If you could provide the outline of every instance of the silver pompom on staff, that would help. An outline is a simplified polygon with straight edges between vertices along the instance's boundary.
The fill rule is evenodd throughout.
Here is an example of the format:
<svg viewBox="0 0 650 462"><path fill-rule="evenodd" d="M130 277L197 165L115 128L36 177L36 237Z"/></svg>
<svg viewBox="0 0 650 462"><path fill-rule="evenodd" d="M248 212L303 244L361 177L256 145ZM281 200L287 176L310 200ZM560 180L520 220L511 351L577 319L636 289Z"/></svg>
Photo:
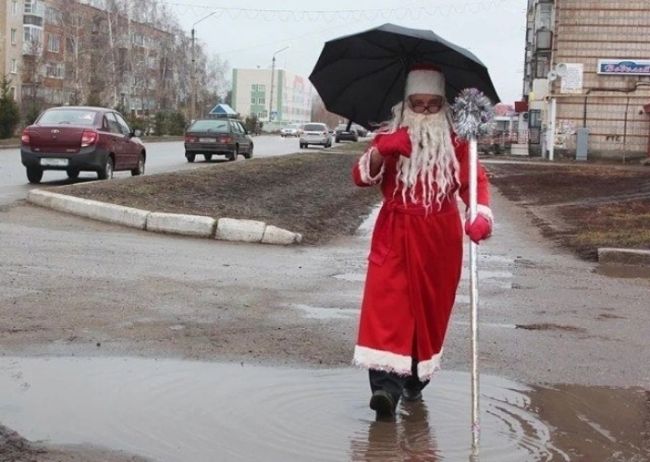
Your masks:
<svg viewBox="0 0 650 462"><path fill-rule="evenodd" d="M470 201L469 218L471 224L477 216L477 178L478 164L477 141L479 136L488 132L489 128L488 124L493 117L493 108L490 100L482 93L476 89L470 88L462 91L456 98L452 107L455 130L458 135L469 142L470 165L469 180ZM478 460L480 437L479 404L478 338L478 246L469 239L470 306L471 354L472 358L471 373L471 394L472 408L471 412L472 428L472 452L469 461Z"/></svg>

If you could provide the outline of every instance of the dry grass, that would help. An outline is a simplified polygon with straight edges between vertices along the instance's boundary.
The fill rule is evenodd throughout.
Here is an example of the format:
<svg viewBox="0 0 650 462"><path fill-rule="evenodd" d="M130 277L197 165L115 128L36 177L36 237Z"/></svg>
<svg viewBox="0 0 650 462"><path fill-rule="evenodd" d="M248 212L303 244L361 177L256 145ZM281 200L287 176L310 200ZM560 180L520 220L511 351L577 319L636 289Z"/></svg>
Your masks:
<svg viewBox="0 0 650 462"><path fill-rule="evenodd" d="M545 235L557 240L561 244L570 248L583 258L596 259L598 247L613 247L650 249L650 170L646 167L624 167L608 165L587 165L583 164L556 166L517 164L490 164L488 168L494 185L511 200L521 201L535 216L537 207L541 205L554 209L555 214L544 214L544 220L538 217L537 221ZM561 226L554 226L546 220L553 215L559 216L563 222Z"/></svg>
<svg viewBox="0 0 650 462"><path fill-rule="evenodd" d="M351 182L350 171L359 154L367 146L365 142L338 144L336 150L322 151L219 164L187 171L62 187L59 192L102 201L156 211L261 220L270 224L302 233L307 243L322 243L338 236L352 234L380 197L377 188L358 188ZM535 221L544 234L589 260L595 258L598 246L650 249L650 170L646 167L625 167L593 164L551 165L513 163L487 165L492 182L509 198L519 202L535 216Z"/></svg>

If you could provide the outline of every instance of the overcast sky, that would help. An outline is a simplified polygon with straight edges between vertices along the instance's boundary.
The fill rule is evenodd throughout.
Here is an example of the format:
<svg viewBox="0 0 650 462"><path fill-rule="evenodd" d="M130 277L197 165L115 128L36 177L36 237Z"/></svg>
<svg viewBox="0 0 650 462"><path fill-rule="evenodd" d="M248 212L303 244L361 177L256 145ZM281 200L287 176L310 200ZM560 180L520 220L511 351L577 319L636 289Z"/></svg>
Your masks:
<svg viewBox="0 0 650 462"><path fill-rule="evenodd" d="M217 12L195 25L197 39L207 46L209 53L218 55L229 62L231 68L270 68L274 52L289 47L276 55L276 66L306 77L311 73L325 41L375 27L388 22L403 26L431 30L447 40L469 49L486 64L501 100L510 103L521 97L524 52L526 0L328 0L319 2L299 0L240 0L233 2L202 0L164 0L176 15L188 35L194 23L213 12Z"/></svg>

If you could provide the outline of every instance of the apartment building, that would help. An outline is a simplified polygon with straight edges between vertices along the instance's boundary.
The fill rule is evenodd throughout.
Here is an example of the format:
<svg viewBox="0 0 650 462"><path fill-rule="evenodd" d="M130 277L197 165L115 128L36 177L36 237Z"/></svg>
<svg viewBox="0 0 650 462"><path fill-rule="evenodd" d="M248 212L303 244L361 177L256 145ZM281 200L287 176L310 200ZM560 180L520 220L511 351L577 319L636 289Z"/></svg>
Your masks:
<svg viewBox="0 0 650 462"><path fill-rule="evenodd" d="M22 54L23 38L23 14L24 8L22 0L0 0L0 76L6 76L10 81L10 90L15 100L20 102L21 94L21 80L20 71Z"/></svg>
<svg viewBox="0 0 650 462"><path fill-rule="evenodd" d="M650 26L650 2L642 0L528 0L527 31L523 93L528 109L529 140L531 151L547 156L555 154L574 156L580 159L595 157L610 157L624 159L646 156L649 150L650 112L650 35L642 33Z"/></svg>
<svg viewBox="0 0 650 462"><path fill-rule="evenodd" d="M141 113L163 108L176 108L181 101L187 100L188 76L187 37L181 33L173 33L135 19L131 10L135 4L128 3L125 10L118 11L99 0L0 0L0 73L7 74L12 80L17 100L24 111L33 106L40 108L65 104L101 104Z"/></svg>
<svg viewBox="0 0 650 462"><path fill-rule="evenodd" d="M311 115L311 103L314 90L307 78L303 77L282 69L276 69L272 79L270 69L233 69L232 88L232 106L243 118L254 114L261 120L266 122L265 128L292 122L309 122Z"/></svg>

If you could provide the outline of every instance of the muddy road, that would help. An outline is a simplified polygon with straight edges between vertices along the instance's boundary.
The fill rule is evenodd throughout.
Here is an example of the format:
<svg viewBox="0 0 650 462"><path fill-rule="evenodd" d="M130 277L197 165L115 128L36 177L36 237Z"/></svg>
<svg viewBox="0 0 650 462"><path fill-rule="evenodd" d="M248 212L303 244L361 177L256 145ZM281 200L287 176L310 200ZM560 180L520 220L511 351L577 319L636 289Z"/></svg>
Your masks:
<svg viewBox="0 0 650 462"><path fill-rule="evenodd" d="M408 434L409 417L423 410L405 411L397 427L375 429L371 421L364 373L349 368L364 277L369 231L361 229L356 237L340 239L325 246L275 247L188 239L134 231L59 214L18 202L0 209L0 346L5 357L0 368L7 399L0 401L0 422L31 440L44 440L49 444L89 443L159 460L169 460L148 449L145 438L127 442L100 426L89 435L48 429L48 417L16 403L37 388L46 401L61 395L46 374L33 361L80 358L69 373L60 372L64 382L82 376L82 370L96 371L106 361L197 361L254 371L271 367L258 389L253 375L245 384L202 381L188 391L202 397L211 384L224 395L185 404L187 409L201 409L245 389L244 396L266 396L275 382L286 393L270 394L269 405L249 408L234 398L228 416L237 416L235 432L242 439L260 415L272 414L282 400L297 394L301 404L275 422L300 422L311 404L319 425L340 425L342 434L358 435L338 453L332 453L333 440L327 438L321 447L312 447L313 460L374 460L372 442L379 438L379 455ZM498 221L494 237L480 248L481 370L486 375L486 409L505 401L516 406L524 427L538 428L534 435L513 430L512 448L537 447L528 454L552 454L548 457L515 460L605 460L617 451L641 461L647 456L648 399L644 391L650 389L648 333L650 318L647 299L649 279L615 278L596 273L594 264L581 261L546 241L524 213L496 193L493 207ZM468 291L464 274L445 349L441 378L425 391L426 406L440 415L460 415L467 404L469 359ZM286 437L297 430L287 423L273 446L260 445L249 454L233 453L232 460L250 460L256 454L267 454L271 460L305 460L305 449L297 442L318 435L317 427L299 441ZM417 430L418 444L453 460L470 441L455 440L436 419L427 419L433 430ZM306 384L319 378L321 384L303 396L281 377L291 375L304 370ZM60 419L63 409L89 409L101 399L92 394L54 406ZM603 440L595 448L580 448L562 436L569 432ZM503 447L497 423L482 436L486 447ZM163 404L185 388L169 385L170 393L152 390ZM88 374L103 381L130 390L112 375ZM592 410L609 399L613 405L605 418ZM175 426L174 412L166 410L159 420ZM499 450L481 460L506 460ZM589 402L568 404L577 392ZM566 408L585 419L561 417ZM110 408L95 408L95 417L105 417ZM67 452L69 460L106 460L92 457L73 459L75 452ZM505 412L497 421L511 429ZM120 453L113 460L136 460ZM462 429L465 422L460 417L453 427ZM49 460L47 450L34 460ZM324 419L318 410L333 409ZM67 422L83 417L74 411ZM295 449L288 456L277 447ZM218 415L219 404L214 408L206 414ZM202 451L195 460L209 460ZM144 388L145 376L134 389ZM194 434L205 443L206 434ZM631 403L618 409L614 403ZM434 431L436 443L428 441Z"/></svg>

